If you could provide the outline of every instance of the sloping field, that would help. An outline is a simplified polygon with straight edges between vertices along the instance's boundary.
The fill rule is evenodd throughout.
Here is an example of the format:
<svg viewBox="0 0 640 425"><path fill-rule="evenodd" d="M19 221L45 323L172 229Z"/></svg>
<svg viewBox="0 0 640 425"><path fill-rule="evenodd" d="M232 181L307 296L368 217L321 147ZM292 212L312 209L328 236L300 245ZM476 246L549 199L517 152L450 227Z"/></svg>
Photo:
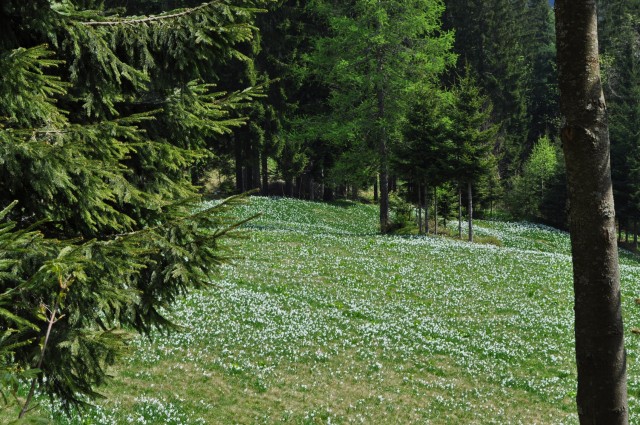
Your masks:
<svg viewBox="0 0 640 425"><path fill-rule="evenodd" d="M249 226L248 239L234 242L235 266L224 266L215 288L190 294L172 315L185 332L136 341L128 358L114 372L113 382L101 391L109 398L80 418L69 420L56 415L56 423L91 424L215 424L333 423L397 424L547 424L576 423L572 317L572 290L568 235L536 225L480 222L478 232L501 240L502 247L466 243L438 237L383 237L376 234L377 213L375 207L345 203L331 205L290 200L253 198L240 214L264 213ZM633 301L640 293L640 264L627 254L622 267L632 421L640 423L638 346L640 339L629 330L640 325L640 308Z"/></svg>

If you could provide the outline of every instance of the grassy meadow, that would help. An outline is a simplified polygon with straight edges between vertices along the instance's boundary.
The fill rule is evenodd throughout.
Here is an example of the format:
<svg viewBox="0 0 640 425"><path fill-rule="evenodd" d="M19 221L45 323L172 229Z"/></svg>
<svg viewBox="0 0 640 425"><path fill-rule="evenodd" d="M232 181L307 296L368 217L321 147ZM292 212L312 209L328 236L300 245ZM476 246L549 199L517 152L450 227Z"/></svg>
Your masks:
<svg viewBox="0 0 640 425"><path fill-rule="evenodd" d="M376 207L345 202L330 205L286 199L254 198L238 212L243 217L262 211L263 215L248 225L246 238L230 243L235 265L224 266L214 287L187 295L171 315L184 328L183 332L136 340L126 358L113 371L113 381L100 391L107 397L80 417L70 419L53 413L55 424L413 424L575 424L575 369L573 348L571 267L568 235L540 225L478 221L476 234L500 241L500 245L474 244L438 237L384 237L376 234L377 214ZM633 302L640 293L640 263L630 254L621 259L628 359L631 420L640 423L640 366L638 362L640 338L630 331L640 325L640 307Z"/></svg>

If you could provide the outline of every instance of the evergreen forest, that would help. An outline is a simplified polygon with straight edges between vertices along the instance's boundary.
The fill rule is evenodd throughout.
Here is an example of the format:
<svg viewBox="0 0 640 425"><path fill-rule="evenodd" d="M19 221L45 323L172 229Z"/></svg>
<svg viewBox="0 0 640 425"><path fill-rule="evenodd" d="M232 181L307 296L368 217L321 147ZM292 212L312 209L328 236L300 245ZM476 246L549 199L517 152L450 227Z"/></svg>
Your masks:
<svg viewBox="0 0 640 425"><path fill-rule="evenodd" d="M543 0L134 0L1 0L0 13L0 423L20 424L437 423L614 423L587 422L581 408L581 361L576 362L573 280L577 273L575 228L571 224L572 164L566 162L567 120L562 114L555 9L568 3ZM620 249L618 306L624 319L629 421L640 416L640 253L640 0L597 0L598 62L607 115L611 182L615 204L615 230L605 229Z"/></svg>

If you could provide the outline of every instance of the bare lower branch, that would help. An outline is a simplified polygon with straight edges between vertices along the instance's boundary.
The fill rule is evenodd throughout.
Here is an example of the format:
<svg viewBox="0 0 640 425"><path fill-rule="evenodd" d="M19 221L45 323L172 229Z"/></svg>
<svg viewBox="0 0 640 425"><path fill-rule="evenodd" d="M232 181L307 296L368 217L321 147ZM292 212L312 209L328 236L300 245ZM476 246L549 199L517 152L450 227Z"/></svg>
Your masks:
<svg viewBox="0 0 640 425"><path fill-rule="evenodd" d="M158 21L173 19L189 15L195 12L210 6L218 0L212 1L193 8L187 9L181 12L165 15L155 15L132 19L126 19L107 21L95 21L83 22L80 24L87 26L105 26L128 25L136 25Z"/></svg>

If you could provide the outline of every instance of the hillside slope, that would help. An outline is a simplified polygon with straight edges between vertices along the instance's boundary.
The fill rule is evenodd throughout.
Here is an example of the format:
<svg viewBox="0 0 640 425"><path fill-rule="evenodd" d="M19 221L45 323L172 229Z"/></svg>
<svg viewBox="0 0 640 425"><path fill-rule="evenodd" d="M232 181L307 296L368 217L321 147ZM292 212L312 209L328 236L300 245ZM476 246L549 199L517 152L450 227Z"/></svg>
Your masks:
<svg viewBox="0 0 640 425"><path fill-rule="evenodd" d="M571 267L566 234L542 226L481 222L477 231L500 239L504 247L474 244L436 237L384 237L376 234L377 212L374 206L345 203L331 205L284 199L255 198L238 213L246 217L258 211L264 214L247 226L247 239L235 242L236 265L224 267L215 288L188 295L173 314L185 332L137 342L126 364L115 371L116 378L103 392L110 398L87 414L84 422L56 417L59 423L114 423L181 424L326 423L541 424L578 423L574 413L575 373L573 351ZM640 290L640 266L630 256L622 267L632 418L640 415L639 393L638 338L629 331L640 324L640 308L633 303Z"/></svg>

